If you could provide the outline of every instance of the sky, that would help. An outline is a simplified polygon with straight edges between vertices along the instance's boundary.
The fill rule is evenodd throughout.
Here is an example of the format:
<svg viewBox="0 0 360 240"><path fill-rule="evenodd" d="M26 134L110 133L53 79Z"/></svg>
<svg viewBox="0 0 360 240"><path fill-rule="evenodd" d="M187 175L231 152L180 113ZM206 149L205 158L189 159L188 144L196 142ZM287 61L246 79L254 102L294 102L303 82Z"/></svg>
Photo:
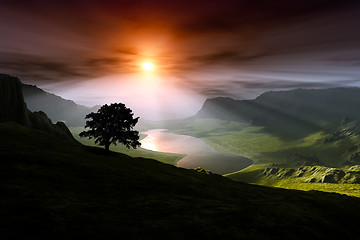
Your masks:
<svg viewBox="0 0 360 240"><path fill-rule="evenodd" d="M279 0L275 1L265 0L194 0L190 1L146 0L115 1L69 0L2 0L0 7L0 72L19 77L24 83L36 85L47 91L87 106L116 102L122 102L132 109L136 116L155 120L187 117L196 113L207 98L223 96L239 99L252 99L265 91L282 90L297 88L323 88L345 86L360 86L360 1L316 0ZM151 71L142 69L143 62L151 62L155 68Z"/></svg>

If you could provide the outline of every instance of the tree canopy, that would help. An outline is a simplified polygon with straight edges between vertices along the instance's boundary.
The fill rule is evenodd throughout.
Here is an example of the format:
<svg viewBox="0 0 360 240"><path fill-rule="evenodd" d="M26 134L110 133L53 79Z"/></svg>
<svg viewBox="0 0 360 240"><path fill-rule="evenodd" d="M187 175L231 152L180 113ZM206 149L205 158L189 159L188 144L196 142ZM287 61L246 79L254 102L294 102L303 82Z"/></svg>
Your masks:
<svg viewBox="0 0 360 240"><path fill-rule="evenodd" d="M136 148L142 144L139 141L139 132L132 128L137 124L139 117L133 119L133 114L131 109L126 107L123 103L114 103L109 105L105 104L95 113L93 112L87 115L86 115L85 119L90 119L86 121L85 128L89 128L89 130L81 132L79 137L89 137L90 139L95 138L95 143L105 147L105 151L109 151L109 146L112 144L116 145L117 142L123 144L128 148Z"/></svg>

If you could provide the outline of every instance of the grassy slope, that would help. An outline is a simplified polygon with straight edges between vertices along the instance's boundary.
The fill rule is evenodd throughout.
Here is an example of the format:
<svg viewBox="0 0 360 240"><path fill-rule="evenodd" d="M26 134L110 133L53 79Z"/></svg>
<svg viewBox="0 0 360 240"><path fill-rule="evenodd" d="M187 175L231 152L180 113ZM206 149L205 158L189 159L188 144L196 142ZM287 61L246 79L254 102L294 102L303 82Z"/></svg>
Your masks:
<svg viewBox="0 0 360 240"><path fill-rule="evenodd" d="M292 176L279 178L271 176L265 176L261 174L265 168L269 167L269 164L261 164L257 165L254 165L248 168L234 173L228 174L225 176L236 181L251 183L267 186L274 187L289 189L293 189L306 191L313 190L326 192L330 192L344 194L360 198L360 184L334 183L313 183L307 182L314 176L305 174L303 177L294 177ZM319 177L324 176L327 169L329 168L323 167L316 167L319 169L323 169L322 171L318 171Z"/></svg>
<svg viewBox="0 0 360 240"><path fill-rule="evenodd" d="M236 154L250 158L256 163L284 163L289 155L293 153L297 153L303 155L308 156L312 154L316 155L321 161L330 166L338 167L348 158L350 154L346 149L360 141L359 136L354 136L341 141L323 144L323 141L327 135L325 132L316 132L304 138L291 140L286 139L282 139L264 131L262 127L254 126L239 122L235 122L212 119L202 119L200 120L190 121L184 124L179 124L181 128L175 128L171 129L172 132L186 134L200 138L206 142L217 151Z"/></svg>
<svg viewBox="0 0 360 240"><path fill-rule="evenodd" d="M189 121L184 124L176 124L183 127L177 129L173 128L173 132L191 135L200 138L206 142L217 151L231 153L241 155L250 158L257 164L241 171L226 175L233 180L264 185L268 186L302 190L316 190L330 192L334 192L360 197L360 184L340 184L306 183L287 179L272 181L264 178L260 178L259 175L270 163L284 163L290 154L295 153L307 156L314 154L324 163L329 166L340 167L341 163L348 159L351 153L348 148L360 142L359 136L352 136L340 141L323 144L324 140L328 135L323 132L314 133L302 139L292 140L284 140L263 131L262 127L251 126L243 123L218 120L214 119L200 119L202 120Z"/></svg>
<svg viewBox="0 0 360 240"><path fill-rule="evenodd" d="M171 164L176 166L178 161L184 157L186 156L186 154L182 154L170 153L153 151L142 148L141 147L136 149L129 149L124 146L124 145L119 144L117 145L111 145L110 148L113 152L114 151L126 154L133 157L142 157L155 159L161 162ZM82 138L79 137L79 133L84 130L82 127L71 127L70 130L74 137L74 138L80 142L85 145L92 146L97 146L95 143L94 139ZM144 138L145 136L141 134L141 138Z"/></svg>
<svg viewBox="0 0 360 240"><path fill-rule="evenodd" d="M360 199L333 194L328 194L317 192L303 192L270 188L239 183L217 175L208 175L189 170L181 169L149 159L131 157L118 153L105 154L101 149L73 144L60 140L45 133L23 127L16 123L0 124L0 193L0 239L111 239L123 237L127 239L152 239L156 238L173 239L197 238L202 239L332 239L336 238L357 239L359 231Z"/></svg>

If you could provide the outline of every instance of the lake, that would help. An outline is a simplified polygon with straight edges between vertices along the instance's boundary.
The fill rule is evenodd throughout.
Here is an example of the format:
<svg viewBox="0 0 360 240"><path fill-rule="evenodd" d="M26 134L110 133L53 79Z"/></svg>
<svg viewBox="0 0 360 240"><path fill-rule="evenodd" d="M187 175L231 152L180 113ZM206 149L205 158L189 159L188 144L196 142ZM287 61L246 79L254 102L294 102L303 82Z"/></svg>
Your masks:
<svg viewBox="0 0 360 240"><path fill-rule="evenodd" d="M192 169L197 167L201 167L214 173L223 174L234 172L245 168L251 165L254 162L248 158L237 155L225 153L216 152L208 145L200 139L190 136L163 132L167 129L153 129L142 133L148 136L141 141L141 147L150 150L164 152L188 154L187 156L177 162L177 166L185 168Z"/></svg>

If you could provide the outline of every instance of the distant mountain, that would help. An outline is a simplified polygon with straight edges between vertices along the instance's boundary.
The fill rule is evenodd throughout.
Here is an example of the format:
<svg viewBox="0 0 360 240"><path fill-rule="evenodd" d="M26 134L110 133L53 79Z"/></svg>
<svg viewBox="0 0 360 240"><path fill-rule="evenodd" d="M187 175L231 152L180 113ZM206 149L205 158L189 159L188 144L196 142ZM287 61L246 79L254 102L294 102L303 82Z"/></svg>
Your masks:
<svg viewBox="0 0 360 240"><path fill-rule="evenodd" d="M298 130L298 134L304 134L317 129L325 129L338 127L344 119L353 120L360 118L360 88L333 88L331 89L321 89L317 90L311 89L298 89L287 91L277 91L267 92L252 100L236 100L229 98L215 98L206 100L202 108L195 116L195 118L212 118L235 121L242 121L250 123L254 125L264 126L268 131L285 135L290 131L296 135L296 130Z"/></svg>
<svg viewBox="0 0 360 240"><path fill-rule="evenodd" d="M93 112L98 110L99 106L95 106L91 108L81 105L77 104L73 101L64 99L54 94L49 93L35 86L22 83L23 95L28 108L32 111L44 111L52 120L65 122L67 126L85 126L85 117L88 113Z"/></svg>
<svg viewBox="0 0 360 240"><path fill-rule="evenodd" d="M349 120L359 119L360 115L360 88L332 88L330 89L320 89L316 90L312 89L298 89L289 91L271 92L264 93L254 100L258 104L265 107L265 108L277 110L287 115L295 117L299 119L323 126L330 126L328 127L338 126L345 117Z"/></svg>
<svg viewBox="0 0 360 240"><path fill-rule="evenodd" d="M51 121L43 111L36 112L32 112L27 109L23 96L20 79L4 74L0 74L0 122L16 122L28 127L29 127L44 131L61 138L70 140L75 141L72 135L66 126L63 122L58 122L53 125Z"/></svg>

